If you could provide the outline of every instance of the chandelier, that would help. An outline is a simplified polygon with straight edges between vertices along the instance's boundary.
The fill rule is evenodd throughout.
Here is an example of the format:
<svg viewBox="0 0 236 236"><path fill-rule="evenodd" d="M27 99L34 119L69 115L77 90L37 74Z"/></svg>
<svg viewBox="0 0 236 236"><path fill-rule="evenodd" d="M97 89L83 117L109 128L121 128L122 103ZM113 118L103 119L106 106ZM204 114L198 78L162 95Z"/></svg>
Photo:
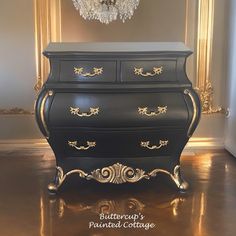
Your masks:
<svg viewBox="0 0 236 236"><path fill-rule="evenodd" d="M113 21L117 20L118 16L124 23L126 19L131 19L134 13L134 10L138 7L139 3L140 0L72 0L74 5L76 9L80 11L80 15L85 19L92 20L98 20L102 23L108 24Z"/></svg>

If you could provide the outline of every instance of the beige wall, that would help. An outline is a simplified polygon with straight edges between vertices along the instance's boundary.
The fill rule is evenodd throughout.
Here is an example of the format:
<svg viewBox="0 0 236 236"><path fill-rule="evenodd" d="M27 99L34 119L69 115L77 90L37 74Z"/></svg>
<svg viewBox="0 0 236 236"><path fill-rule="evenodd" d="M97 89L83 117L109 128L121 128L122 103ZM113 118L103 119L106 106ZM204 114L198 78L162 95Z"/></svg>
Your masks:
<svg viewBox="0 0 236 236"><path fill-rule="evenodd" d="M33 0L1 0L0 3L0 109L7 109L17 107L32 111L35 97L34 87L36 74L35 71L35 59L34 36L34 13ZM0 116L0 139L31 138L36 138L40 137L38 130L34 123L34 117L30 115L25 116Z"/></svg>
<svg viewBox="0 0 236 236"><path fill-rule="evenodd" d="M16 106L31 110L33 109L34 93L33 89L36 75L35 72L35 62L34 39L33 0L11 0L13 1L5 0L1 0L0 7L0 81L0 108Z"/></svg>
<svg viewBox="0 0 236 236"><path fill-rule="evenodd" d="M131 20L127 20L124 25L120 20L107 25L94 21L85 21L74 8L71 0L62 0L62 40L65 41L135 41L184 41L185 23L186 0L141 0L139 6L135 12L134 16Z"/></svg>

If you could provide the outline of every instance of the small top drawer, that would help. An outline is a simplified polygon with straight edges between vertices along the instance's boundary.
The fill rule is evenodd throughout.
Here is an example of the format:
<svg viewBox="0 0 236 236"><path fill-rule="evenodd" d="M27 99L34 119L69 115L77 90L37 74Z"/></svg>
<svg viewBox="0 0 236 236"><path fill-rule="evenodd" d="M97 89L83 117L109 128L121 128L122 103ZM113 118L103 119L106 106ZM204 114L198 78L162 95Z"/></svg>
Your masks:
<svg viewBox="0 0 236 236"><path fill-rule="evenodd" d="M137 60L135 61L125 61L121 62L121 80L125 82L148 82L146 81L153 82L170 82L177 81L176 67L177 61L175 60L149 60L143 61Z"/></svg>
<svg viewBox="0 0 236 236"><path fill-rule="evenodd" d="M60 81L63 82L93 82L97 83L102 82L112 82L116 81L116 61L85 61L67 60L63 60L60 64Z"/></svg>

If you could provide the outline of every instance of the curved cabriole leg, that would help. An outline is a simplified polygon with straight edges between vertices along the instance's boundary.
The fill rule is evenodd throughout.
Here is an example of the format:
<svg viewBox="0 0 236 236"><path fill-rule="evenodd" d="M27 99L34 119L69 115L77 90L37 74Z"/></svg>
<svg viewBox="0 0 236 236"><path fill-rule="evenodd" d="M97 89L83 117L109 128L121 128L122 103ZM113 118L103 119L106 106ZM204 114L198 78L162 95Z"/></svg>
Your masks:
<svg viewBox="0 0 236 236"><path fill-rule="evenodd" d="M174 170L174 174L172 175L171 176L172 180L173 180L180 191L183 192L187 191L189 187L189 184L183 179L181 175L180 166L178 166L180 165L176 166Z"/></svg>
<svg viewBox="0 0 236 236"><path fill-rule="evenodd" d="M65 178L62 168L58 167L56 169L56 173L54 179L54 181L48 185L48 188L49 194L54 195L56 194L59 188L63 182Z"/></svg>

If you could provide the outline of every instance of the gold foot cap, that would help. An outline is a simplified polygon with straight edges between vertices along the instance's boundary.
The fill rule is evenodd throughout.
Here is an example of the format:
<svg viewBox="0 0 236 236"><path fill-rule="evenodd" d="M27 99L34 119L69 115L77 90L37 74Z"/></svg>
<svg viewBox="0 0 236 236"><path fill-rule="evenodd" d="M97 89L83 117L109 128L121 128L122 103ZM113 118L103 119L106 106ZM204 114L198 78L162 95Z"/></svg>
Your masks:
<svg viewBox="0 0 236 236"><path fill-rule="evenodd" d="M189 185L185 180L184 183L183 181L179 187L179 190L182 191L187 191L189 187Z"/></svg>
<svg viewBox="0 0 236 236"><path fill-rule="evenodd" d="M56 194L58 189L55 184L51 183L48 185L48 189L49 193L53 195Z"/></svg>

